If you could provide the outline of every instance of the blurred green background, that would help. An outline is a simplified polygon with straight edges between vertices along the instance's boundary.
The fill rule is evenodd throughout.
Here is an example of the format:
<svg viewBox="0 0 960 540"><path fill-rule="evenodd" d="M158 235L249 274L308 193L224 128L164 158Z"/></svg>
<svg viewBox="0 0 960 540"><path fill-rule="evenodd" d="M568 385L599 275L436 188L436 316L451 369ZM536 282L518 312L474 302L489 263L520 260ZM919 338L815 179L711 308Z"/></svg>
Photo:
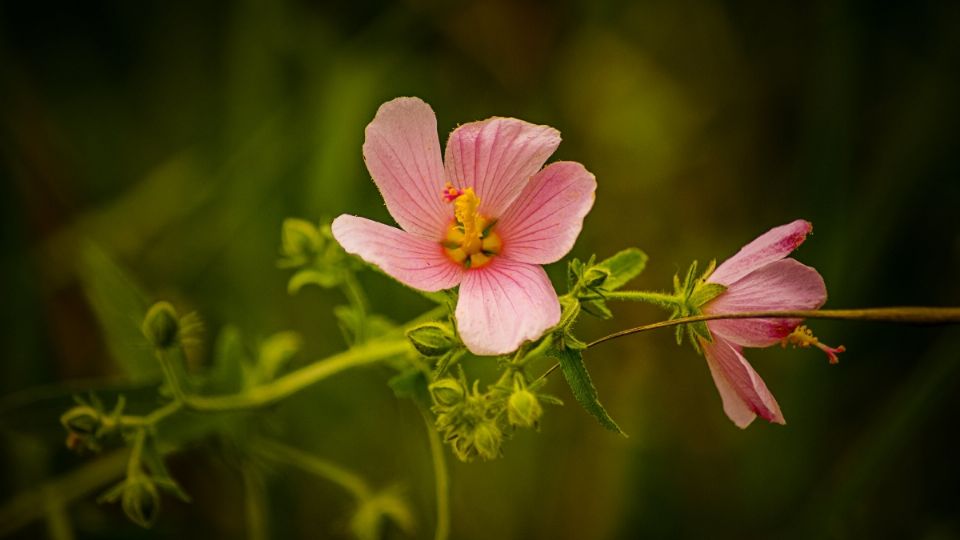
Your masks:
<svg viewBox="0 0 960 540"><path fill-rule="evenodd" d="M294 297L286 295L287 272L276 269L280 224L289 215L316 221L346 212L390 220L361 160L362 131L381 103L399 95L419 95L436 109L443 142L455 124L500 114L558 127L565 139L554 158L581 161L598 177L597 200L572 255L605 255L636 245L652 257L635 287L662 288L693 259L725 258L766 229L802 216L815 223L815 233L795 256L820 270L831 292L827 307L960 304L960 4L950 3L656 1L491 2L53 2L41 0L0 3L0 147L2 151L0 323L0 503L92 461L67 452L58 420L75 388L127 388L128 382L85 283L84 247L91 243L126 270L151 299L165 299L204 318L208 340L195 359L202 364L220 327L235 323L252 343L282 329L296 330L306 338L300 363L344 348L330 308L344 302L338 292L311 288ZM669 331L606 343L586 356L602 401L631 438L607 433L576 405L559 377L548 388L569 403L547 411L540 434L524 432L505 446L505 458L490 463L452 464L453 538L960 538L957 414L960 410L960 329L816 322L811 325L822 340L848 346L837 367L810 350L754 350L747 355L781 403L788 426L757 424L742 432L727 420L703 359L675 345ZM289 443L341 462L378 485L403 484L425 538L433 531L433 487L425 429L413 404L397 400L385 383L392 370L376 367L341 374L262 414ZM188 505L167 497L157 525L147 532L127 522L117 505L96 505L95 494L83 495L64 511L76 538L244 537L244 498L230 448L202 438L171 457L173 473L196 500ZM344 538L351 502L338 488L277 466L264 479L270 530L279 538ZM362 275L377 311L400 322L431 304L378 274ZM614 321L584 320L578 328L585 340L661 317L652 307L621 305ZM15 537L42 537L55 528L40 519L12 532ZM565 268L560 263L549 269L558 288Z"/></svg>

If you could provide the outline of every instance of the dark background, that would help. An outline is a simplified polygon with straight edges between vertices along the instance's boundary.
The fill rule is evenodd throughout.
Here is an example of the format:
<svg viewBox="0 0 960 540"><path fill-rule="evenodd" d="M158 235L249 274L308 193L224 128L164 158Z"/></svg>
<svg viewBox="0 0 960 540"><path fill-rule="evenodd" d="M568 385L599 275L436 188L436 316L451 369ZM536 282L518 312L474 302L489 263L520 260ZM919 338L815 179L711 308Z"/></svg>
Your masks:
<svg viewBox="0 0 960 540"><path fill-rule="evenodd" d="M280 224L287 215L318 221L345 212L390 220L360 158L364 130L380 103L399 95L419 95L437 111L442 143L454 125L499 114L556 126L565 138L554 158L581 161L598 177L597 200L572 255L584 257L638 245L652 257L636 287L662 289L694 259L725 258L759 233L802 216L814 222L815 233L795 256L822 272L831 295L826 307L960 304L960 4L944 2L543 2L248 2L0 2L0 240L0 504L91 461L66 452L57 419L74 389L124 383L118 360L88 302L78 252L91 242L125 269L148 294L201 314L210 337L229 322L255 340L288 328L305 336L303 361L344 347L330 311L344 300L335 292L312 288L293 298L285 293L287 273L276 269ZM558 377L548 387L569 404L548 410L540 433L521 433L497 462L452 465L453 538L960 538L960 474L956 460L960 330L814 321L819 337L849 349L835 367L814 351L770 349L747 354L783 406L787 427L758 423L743 432L727 421L703 360L664 332L631 337L598 347L587 356L602 401L631 438L607 433L578 407ZM341 462L377 484L403 483L420 525L419 537L431 533L433 500L428 448L417 410L387 389L388 368L371 368L331 378L264 415L293 444ZM244 501L228 448L203 440L173 455L172 470L196 500L187 505L168 498L155 528L146 532L127 522L116 505L97 506L94 493L83 495L58 514L78 538L244 537ZM283 467L267 474L268 516L276 537L344 537L351 501L338 489ZM362 275L378 311L398 321L414 316L430 304L379 275ZM663 316L650 307L623 304L612 322L585 320L578 328L584 340ZM49 534L39 519L14 533L26 537ZM561 288L563 265L549 269Z"/></svg>

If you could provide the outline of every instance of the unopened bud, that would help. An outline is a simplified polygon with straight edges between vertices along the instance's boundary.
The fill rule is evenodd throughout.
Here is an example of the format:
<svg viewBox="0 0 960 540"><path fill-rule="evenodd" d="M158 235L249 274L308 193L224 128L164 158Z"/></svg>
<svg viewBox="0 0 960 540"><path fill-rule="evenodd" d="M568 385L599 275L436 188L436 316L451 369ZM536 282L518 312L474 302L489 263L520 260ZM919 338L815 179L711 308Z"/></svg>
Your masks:
<svg viewBox="0 0 960 540"><path fill-rule="evenodd" d="M124 486L121 502L123 510L130 520L144 528L149 528L155 520L159 512L160 504L160 495L155 483L145 474L140 473L129 477Z"/></svg>
<svg viewBox="0 0 960 540"><path fill-rule="evenodd" d="M156 303L148 310L141 327L142 332L152 345L158 349L167 349L176 345L179 336L180 326L176 312L170 303L162 301Z"/></svg>
<svg viewBox="0 0 960 540"><path fill-rule="evenodd" d="M481 458L489 460L499 457L502 438L501 432L494 422L490 421L486 421L476 426L473 436L474 447Z"/></svg>
<svg viewBox="0 0 960 540"><path fill-rule="evenodd" d="M609 278L610 274L608 270L596 267L592 267L584 273L583 281L585 286L592 287L597 287L602 285Z"/></svg>
<svg viewBox="0 0 960 540"><path fill-rule="evenodd" d="M445 378L436 381L428 386L434 402L439 405L447 407L452 407L462 402L465 396L465 390L460 381L453 378Z"/></svg>
<svg viewBox="0 0 960 540"><path fill-rule="evenodd" d="M509 397L507 409L509 423L514 426L527 428L534 426L542 415L542 408L535 394L525 388L521 388L514 391Z"/></svg>
<svg viewBox="0 0 960 540"><path fill-rule="evenodd" d="M427 357L437 357L441 356L455 347L458 343L448 325L443 323L434 322L423 324L411 329L405 334L420 354Z"/></svg>
<svg viewBox="0 0 960 540"><path fill-rule="evenodd" d="M85 405L80 405L72 408L62 415L60 420L62 425L70 432L79 435L92 435L101 427L101 414L92 407Z"/></svg>

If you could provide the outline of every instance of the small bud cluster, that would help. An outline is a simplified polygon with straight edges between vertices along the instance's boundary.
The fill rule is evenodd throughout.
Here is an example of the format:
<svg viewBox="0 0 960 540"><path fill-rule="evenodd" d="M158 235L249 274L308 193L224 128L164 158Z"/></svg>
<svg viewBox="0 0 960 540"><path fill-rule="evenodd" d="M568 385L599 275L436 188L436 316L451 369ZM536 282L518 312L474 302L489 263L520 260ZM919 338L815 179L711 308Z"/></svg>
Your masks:
<svg viewBox="0 0 960 540"><path fill-rule="evenodd" d="M329 225L319 226L301 219L289 218L283 222L281 237L281 257L277 264L281 268L293 269L297 270L288 283L288 291L293 294L299 291L303 286L311 284L326 288L336 287L344 281L345 273L353 270L352 263L340 246L334 239Z"/></svg>
<svg viewBox="0 0 960 540"><path fill-rule="evenodd" d="M517 428L537 428L542 414L542 401L559 404L559 400L550 396L534 393L521 373L505 374L498 383L491 386L482 393L476 380L470 390L461 369L459 378L447 377L439 379L429 385L430 394L434 404L432 409L437 416L436 425L446 442L450 444L458 458L464 461L471 461L478 457L484 460L490 460L501 456L501 448L503 441L509 438Z"/></svg>
<svg viewBox="0 0 960 540"><path fill-rule="evenodd" d="M102 448L105 441L116 438L120 431L121 425L121 418L125 404L125 399L121 396L113 410L108 413L104 408L102 402L92 393L88 401L78 397L74 398L77 404L62 415L60 420L67 433L66 445L71 450L80 452L85 451L99 452Z"/></svg>

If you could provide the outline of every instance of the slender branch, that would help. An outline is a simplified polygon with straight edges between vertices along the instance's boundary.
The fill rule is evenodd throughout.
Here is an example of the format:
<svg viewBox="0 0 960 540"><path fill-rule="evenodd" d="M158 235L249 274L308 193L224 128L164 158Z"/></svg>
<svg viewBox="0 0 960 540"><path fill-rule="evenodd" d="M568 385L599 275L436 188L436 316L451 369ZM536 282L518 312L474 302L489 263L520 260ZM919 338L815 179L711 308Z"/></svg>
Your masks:
<svg viewBox="0 0 960 540"><path fill-rule="evenodd" d="M588 348L619 337L641 332L684 324L704 321L726 319L785 318L844 320L857 320L915 324L939 324L960 323L960 308L952 307L941 308L931 307L885 307L881 308L814 310L778 310L709 314L675 319L627 329L603 337L588 344Z"/></svg>
<svg viewBox="0 0 960 540"><path fill-rule="evenodd" d="M288 397L332 375L349 368L375 363L399 354L405 353L413 349L408 340L401 339L393 341L376 341L360 345L322 360L317 361L266 384L254 387L236 394L214 396L184 395L183 400L185 407L191 410L205 412L218 412L258 408L269 405Z"/></svg>
<svg viewBox="0 0 960 540"><path fill-rule="evenodd" d="M709 314L673 319L627 329L602 337L588 344L589 348L620 337L643 332L685 324L713 320L771 318L794 318L840 320L855 320L915 324L949 324L960 323L960 307L883 307L881 308L814 310L778 310ZM561 366L557 362L537 379L544 379Z"/></svg>
<svg viewBox="0 0 960 540"><path fill-rule="evenodd" d="M436 499L436 517L435 540L448 540L450 531L449 477L446 464L443 444L429 414L424 405L418 403L418 408L424 420L427 433L429 440L434 472Z"/></svg>
<svg viewBox="0 0 960 540"><path fill-rule="evenodd" d="M290 446L271 440L262 439L257 441L255 448L258 453L268 459L296 467L304 471L322 478L340 486L350 493L359 501L369 499L372 495L372 490L362 478L354 473L336 464Z"/></svg>
<svg viewBox="0 0 960 540"><path fill-rule="evenodd" d="M628 290L626 291L619 291L607 292L603 294L603 298L609 300L632 301L638 301L645 302L661 306L675 306L681 302L676 296L671 294L648 291L640 291Z"/></svg>

